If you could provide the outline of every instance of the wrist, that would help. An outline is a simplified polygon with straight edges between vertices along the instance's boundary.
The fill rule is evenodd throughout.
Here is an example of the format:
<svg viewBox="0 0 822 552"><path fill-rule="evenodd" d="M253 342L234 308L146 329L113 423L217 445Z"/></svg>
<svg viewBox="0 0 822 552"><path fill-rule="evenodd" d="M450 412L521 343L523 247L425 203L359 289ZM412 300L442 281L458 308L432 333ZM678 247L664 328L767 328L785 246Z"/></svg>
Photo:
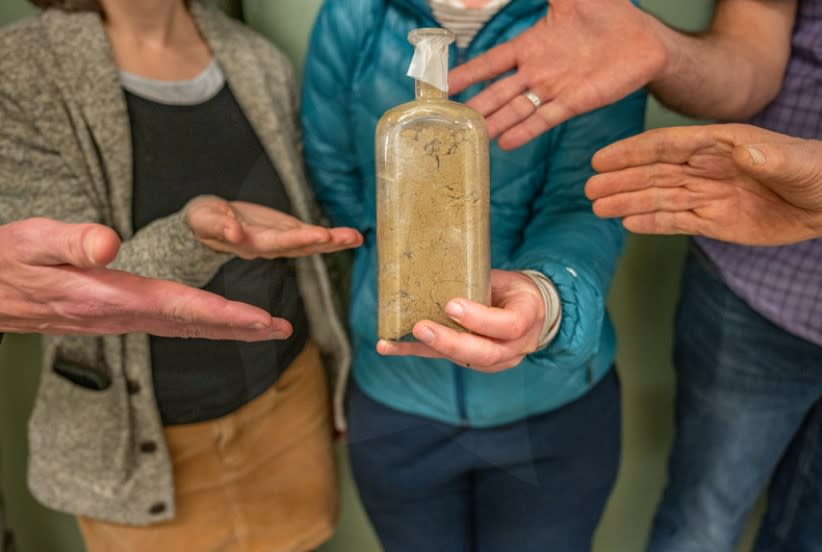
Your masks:
<svg viewBox="0 0 822 552"><path fill-rule="evenodd" d="M530 278L538 289L542 298L544 305L544 316L543 323L536 350L538 351L547 347L553 340L558 332L561 320L562 311L560 298L557 290L553 283L543 274L537 271L531 270L524 270L520 272Z"/></svg>
<svg viewBox="0 0 822 552"><path fill-rule="evenodd" d="M650 14L645 13L648 32L653 38L656 45L656 56L658 60L657 70L651 77L648 84L652 91L681 75L681 70L683 55L687 50L683 42L689 40L691 37L668 26Z"/></svg>

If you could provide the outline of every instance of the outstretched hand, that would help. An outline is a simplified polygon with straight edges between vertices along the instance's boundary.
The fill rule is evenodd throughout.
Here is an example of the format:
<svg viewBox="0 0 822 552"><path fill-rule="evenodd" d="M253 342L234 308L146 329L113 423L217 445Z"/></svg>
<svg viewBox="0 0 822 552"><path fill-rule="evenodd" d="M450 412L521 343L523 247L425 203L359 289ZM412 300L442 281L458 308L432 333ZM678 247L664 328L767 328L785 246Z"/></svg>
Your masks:
<svg viewBox="0 0 822 552"><path fill-rule="evenodd" d="M659 34L660 23L627 0L552 0L546 17L514 39L492 49L451 71L449 78L449 92L456 94L477 83L494 78L513 70L513 74L494 83L467 102L486 117L490 138L499 137L498 144L503 149L514 149L574 116L608 105L623 98L652 81L665 66L665 46ZM523 94L531 91L542 102L538 108Z"/></svg>
<svg viewBox="0 0 822 552"><path fill-rule="evenodd" d="M117 234L109 228L96 224L70 224L37 217L0 226L0 331L55 334L119 334L137 332L172 337L195 337L252 341L287 338L293 331L286 320L273 318L264 310L174 282L144 278L128 273L105 268L116 256L120 243Z"/></svg>
<svg viewBox="0 0 822 552"><path fill-rule="evenodd" d="M227 201L215 196L200 196L189 203L186 208L186 219L194 234L205 244L217 251L231 253L245 259L263 258L296 257L332 252L360 246L363 240L359 232L351 228L328 228L307 224L292 216L277 210L251 203L236 201Z"/></svg>
<svg viewBox="0 0 822 552"><path fill-rule="evenodd" d="M741 244L765 246L781 245L822 236L822 142L794 138L747 125L730 124L652 130L606 147L593 157L593 166L599 173L587 182L586 193L594 202L594 212L601 217L622 217L624 226L633 232L655 234L694 234Z"/></svg>
<svg viewBox="0 0 822 552"><path fill-rule="evenodd" d="M451 319L473 333L459 332L428 320L419 321L413 328L413 335L418 339L419 343L379 341L376 349L381 355L398 356L416 356L448 359L458 364L483 372L498 372L517 366L525 356L535 351L538 345L546 314L544 301L538 288L531 278L519 272L493 270L491 274L492 306L488 307L465 299L453 299L446 304L445 311Z"/></svg>

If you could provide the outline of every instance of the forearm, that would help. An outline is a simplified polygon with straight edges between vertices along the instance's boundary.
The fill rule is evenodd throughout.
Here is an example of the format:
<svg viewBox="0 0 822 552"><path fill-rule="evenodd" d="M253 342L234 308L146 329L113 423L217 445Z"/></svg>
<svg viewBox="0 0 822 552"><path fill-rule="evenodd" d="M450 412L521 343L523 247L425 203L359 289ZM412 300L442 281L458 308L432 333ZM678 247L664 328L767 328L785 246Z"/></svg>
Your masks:
<svg viewBox="0 0 822 552"><path fill-rule="evenodd" d="M662 104L676 112L693 117L730 120L747 118L758 112L776 96L781 87L782 75L775 70L767 71L760 67L760 62L729 38L707 34L694 36L686 35L666 27L663 32L668 60L664 73L649 85L650 91Z"/></svg>
<svg viewBox="0 0 822 552"><path fill-rule="evenodd" d="M692 117L732 120L748 118L761 110L777 95L781 87L790 51L791 30L795 14L795 2L791 0L778 1L766 0L723 0L718 5L711 28L703 33L691 35L674 30L659 22L653 27L664 47L666 61L661 72L650 84L650 90L662 103L673 110Z"/></svg>

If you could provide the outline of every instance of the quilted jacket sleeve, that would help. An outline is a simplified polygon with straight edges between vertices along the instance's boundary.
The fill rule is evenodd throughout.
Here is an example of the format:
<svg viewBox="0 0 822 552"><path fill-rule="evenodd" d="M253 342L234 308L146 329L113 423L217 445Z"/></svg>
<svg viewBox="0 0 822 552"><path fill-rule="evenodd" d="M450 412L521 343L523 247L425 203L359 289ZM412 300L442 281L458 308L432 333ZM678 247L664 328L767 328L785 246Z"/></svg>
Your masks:
<svg viewBox="0 0 822 552"><path fill-rule="evenodd" d="M521 246L513 257L510 268L536 270L546 275L557 288L562 304L562 319L558 335L548 347L534 354L557 364L578 366L587 361L597 352L605 316L605 301L624 241L624 232L618 220L601 220L593 214L590 203L584 195L584 187L588 178L594 174L589 161L598 149L642 130L645 104L645 92L638 92L621 101L591 113L574 118L555 131L551 157L544 186L533 205L533 215L525 230Z"/></svg>

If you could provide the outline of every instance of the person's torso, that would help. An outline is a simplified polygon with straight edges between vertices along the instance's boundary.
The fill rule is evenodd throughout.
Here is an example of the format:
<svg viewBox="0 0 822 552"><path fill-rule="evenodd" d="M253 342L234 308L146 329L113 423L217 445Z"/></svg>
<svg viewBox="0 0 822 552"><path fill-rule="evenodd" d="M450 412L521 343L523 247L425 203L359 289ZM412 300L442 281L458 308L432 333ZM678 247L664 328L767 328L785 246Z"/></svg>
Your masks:
<svg viewBox="0 0 822 552"><path fill-rule="evenodd" d="M15 219L43 215L69 222L98 222L112 227L124 242L117 266L145 276L179 279L189 285L202 285L201 274L211 274L215 258L185 233L178 219L159 232L132 241L132 152L127 108L118 73L102 22L96 13L69 13L53 9L19 24L0 29L0 85L6 113L12 108L15 117L3 121L3 129L19 133L19 140L4 142L6 152L33 170L26 182L36 182L36 187L5 179L4 190L22 194L12 211ZM44 336L39 391L29 422L29 487L38 501L54 509L127 525L149 525L170 521L176 514L173 472L152 387L149 340L143 333L110 336ZM190 7L199 29L280 176L296 215L307 223L320 224L319 212L303 174L291 67L284 56L259 36L215 10L194 0ZM328 272L316 256L297 260L299 282L313 335L335 387L335 422L343 430L342 393L350 362L350 349L335 307ZM53 371L55 361L61 357L108 370L113 384L103 391L85 389ZM146 257L144 266L134 254L152 250L167 256L170 251L193 251L189 274L180 274L179 265L167 273ZM1 214L10 219L6 205Z"/></svg>
<svg viewBox="0 0 822 552"><path fill-rule="evenodd" d="M206 194L263 205L291 213L291 204L276 170L227 85L222 83L215 95L193 104L171 105L126 91L134 157L133 221L135 232L156 220L181 210L190 199ZM150 338L152 376L155 394L162 419L165 425L199 422L229 414L268 389L304 346L307 335L307 324L292 262L286 259L271 260L234 258L226 263L203 289L231 299L251 304L291 321L295 334L287 340L252 343L157 337Z"/></svg>
<svg viewBox="0 0 822 552"><path fill-rule="evenodd" d="M339 131L353 133L362 188L365 243L357 252L352 276L351 307L349 316L354 352L353 371L358 383L369 395L399 409L432 417L452 424L467 424L479 427L503 424L553 409L578 397L588 389L588 366L549 368L527 356L517 368L494 374L480 373L445 361L410 357L382 357L375 352L377 329L376 235L376 198L374 136L378 119L389 109L414 99L414 81L405 75L413 54L413 48L407 41L408 32L416 28L439 26L425 0L362 1L372 8L371 19L360 24L369 26L365 42L356 60L352 60L352 79L349 108L350 127ZM532 214L532 205L545 185L552 151L562 132L561 127L514 151L504 152L492 142L490 149L491 213L491 261L494 268L517 270L523 267L509 266L522 241L524 231ZM466 48L450 47L450 63L452 67L516 36L532 26L546 11L545 0L514 0L498 12L476 35ZM610 324L606 322L600 351L603 357L613 355L614 337ZM477 93L480 87L474 87L452 98L462 103Z"/></svg>
<svg viewBox="0 0 822 552"><path fill-rule="evenodd" d="M822 345L822 238L796 244L777 247L750 247L699 238L697 242L716 265L730 288L758 312L786 330L813 343ZM792 50L782 89L776 99L761 112L750 120L751 124L793 136L810 139L822 139L822 0L800 0L792 40Z"/></svg>

